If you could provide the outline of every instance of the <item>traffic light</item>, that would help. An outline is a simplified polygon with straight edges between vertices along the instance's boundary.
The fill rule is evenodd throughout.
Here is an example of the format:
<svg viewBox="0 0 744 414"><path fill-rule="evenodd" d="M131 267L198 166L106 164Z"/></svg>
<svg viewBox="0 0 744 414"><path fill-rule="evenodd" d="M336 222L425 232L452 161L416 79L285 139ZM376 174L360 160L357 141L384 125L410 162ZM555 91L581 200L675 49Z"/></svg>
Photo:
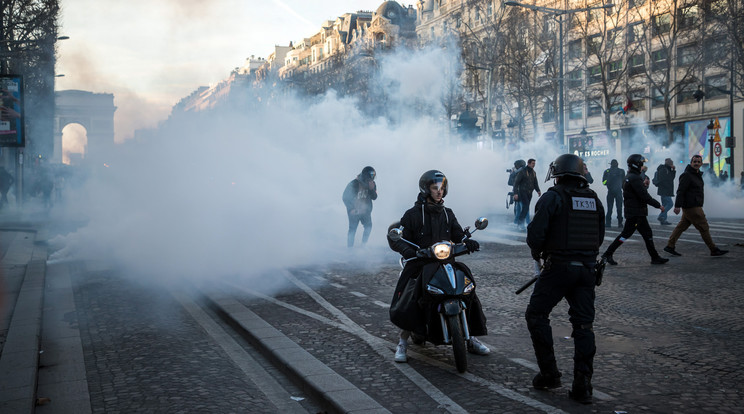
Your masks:
<svg viewBox="0 0 744 414"><path fill-rule="evenodd" d="M728 148L734 148L735 146L735 142L734 137L733 137L730 136L725 138L725 147Z"/></svg>
<svg viewBox="0 0 744 414"><path fill-rule="evenodd" d="M734 157L730 156L727 156L729 157L725 157L724 159L726 163L726 164L731 165L732 161L733 161L732 158Z"/></svg>

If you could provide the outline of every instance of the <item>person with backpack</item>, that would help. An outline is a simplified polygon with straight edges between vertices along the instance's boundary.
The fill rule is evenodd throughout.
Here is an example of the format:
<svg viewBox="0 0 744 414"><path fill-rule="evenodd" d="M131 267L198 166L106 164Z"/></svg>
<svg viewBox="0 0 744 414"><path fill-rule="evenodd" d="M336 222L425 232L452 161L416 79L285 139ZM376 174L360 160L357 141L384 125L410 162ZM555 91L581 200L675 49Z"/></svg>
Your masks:
<svg viewBox="0 0 744 414"><path fill-rule="evenodd" d="M661 203L664 208L657 217L657 220L663 225L670 225L671 223L667 221L668 212L673 208L674 202L672 198L674 195L674 180L676 176L676 170L672 158L666 158L664 164L659 164L652 180L653 185L657 186L657 193L661 199Z"/></svg>

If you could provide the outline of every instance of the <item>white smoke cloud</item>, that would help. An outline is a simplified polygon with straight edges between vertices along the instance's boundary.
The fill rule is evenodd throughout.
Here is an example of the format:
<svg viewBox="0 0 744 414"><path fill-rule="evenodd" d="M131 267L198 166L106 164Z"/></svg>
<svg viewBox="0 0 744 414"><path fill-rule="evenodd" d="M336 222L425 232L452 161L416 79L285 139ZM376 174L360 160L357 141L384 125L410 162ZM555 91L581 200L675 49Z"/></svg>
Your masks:
<svg viewBox="0 0 744 414"><path fill-rule="evenodd" d="M487 141L482 145L457 139L444 121L440 99L448 82L439 62L457 58L457 50L429 49L403 52L386 59L378 84L391 86L389 112L398 114L393 121L360 113L353 98L340 97L333 92L308 100L287 95L250 110L238 108L198 114L161 130L155 138L142 142L128 142L118 145L114 153L100 161L84 190L70 197L66 210L85 215L89 223L74 233L54 240L51 260L94 259L125 267L132 273L165 280L192 278L207 280L227 276L262 277L271 269L326 262L346 258L347 216L340 197L346 185L369 164L376 169L379 194L372 215L374 225L367 252L386 251L385 229L414 204L418 191L418 179L425 170L438 169L447 174L450 186L446 204L453 208L463 227L479 216L513 213L504 209L508 173L516 158L536 158L539 178L544 177L548 165L560 151L539 138L511 154ZM601 194L601 169L595 168L595 185ZM492 219L492 227L503 222ZM361 226L357 233L357 244L361 237ZM540 180L543 192L549 187Z"/></svg>

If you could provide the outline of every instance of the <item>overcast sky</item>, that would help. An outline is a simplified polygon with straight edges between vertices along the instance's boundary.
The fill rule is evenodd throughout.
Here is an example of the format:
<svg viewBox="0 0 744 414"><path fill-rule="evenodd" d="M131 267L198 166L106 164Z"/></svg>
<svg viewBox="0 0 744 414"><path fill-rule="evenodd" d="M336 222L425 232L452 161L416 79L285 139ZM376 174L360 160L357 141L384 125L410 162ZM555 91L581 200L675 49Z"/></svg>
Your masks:
<svg viewBox="0 0 744 414"><path fill-rule="evenodd" d="M230 0L62 0L61 26L59 34L71 37L58 43L57 73L66 75L57 79L56 90L77 89L100 93L113 93L117 110L115 120L117 142L131 137L135 129L153 127L168 116L173 105L200 86L214 84L226 78L232 69L242 65L250 55L266 58L273 50L275 45L284 45L315 33L323 21L334 19L343 13L361 10L374 10L383 2L378 0Z"/></svg>

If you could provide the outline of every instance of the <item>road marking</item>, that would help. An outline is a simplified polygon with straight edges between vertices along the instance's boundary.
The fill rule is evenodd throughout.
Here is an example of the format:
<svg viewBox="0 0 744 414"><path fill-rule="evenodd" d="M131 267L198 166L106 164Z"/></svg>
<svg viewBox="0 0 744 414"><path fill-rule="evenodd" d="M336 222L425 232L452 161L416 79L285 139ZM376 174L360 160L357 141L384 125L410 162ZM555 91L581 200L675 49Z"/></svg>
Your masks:
<svg viewBox="0 0 744 414"><path fill-rule="evenodd" d="M345 289L345 286L337 283L329 283L329 285L340 289Z"/></svg>
<svg viewBox="0 0 744 414"><path fill-rule="evenodd" d="M259 297L278 305L297 312L355 335L364 341L382 357L389 360L395 345L384 339L374 336L353 321L342 311L331 304L320 295L291 274L284 274L287 278L303 290L319 304L342 322L337 322L317 314L238 285L232 284L231 285L245 292ZM453 401L408 364L393 363L393 366L399 370L423 391L449 412L458 413L466 413L467 411ZM486 387L502 396L548 413L564 413L564 411L524 395L491 381L466 372L461 376L470 381ZM422 355L409 348L408 353L425 362L441 369L451 371L452 365Z"/></svg>
<svg viewBox="0 0 744 414"><path fill-rule="evenodd" d="M359 292L353 291L351 291L350 294L351 294L358 297L363 298L361 297L366 297L368 296L364 294Z"/></svg>
<svg viewBox="0 0 744 414"><path fill-rule="evenodd" d="M271 402L276 407L278 412L306 413L307 412L298 402L293 400L291 395L253 358L226 332L190 298L180 292L171 292L175 299L179 301L184 308L205 331L225 351L228 356Z"/></svg>
<svg viewBox="0 0 744 414"><path fill-rule="evenodd" d="M377 300L374 300L372 303L381 307L388 308L391 306L387 303L382 302Z"/></svg>

